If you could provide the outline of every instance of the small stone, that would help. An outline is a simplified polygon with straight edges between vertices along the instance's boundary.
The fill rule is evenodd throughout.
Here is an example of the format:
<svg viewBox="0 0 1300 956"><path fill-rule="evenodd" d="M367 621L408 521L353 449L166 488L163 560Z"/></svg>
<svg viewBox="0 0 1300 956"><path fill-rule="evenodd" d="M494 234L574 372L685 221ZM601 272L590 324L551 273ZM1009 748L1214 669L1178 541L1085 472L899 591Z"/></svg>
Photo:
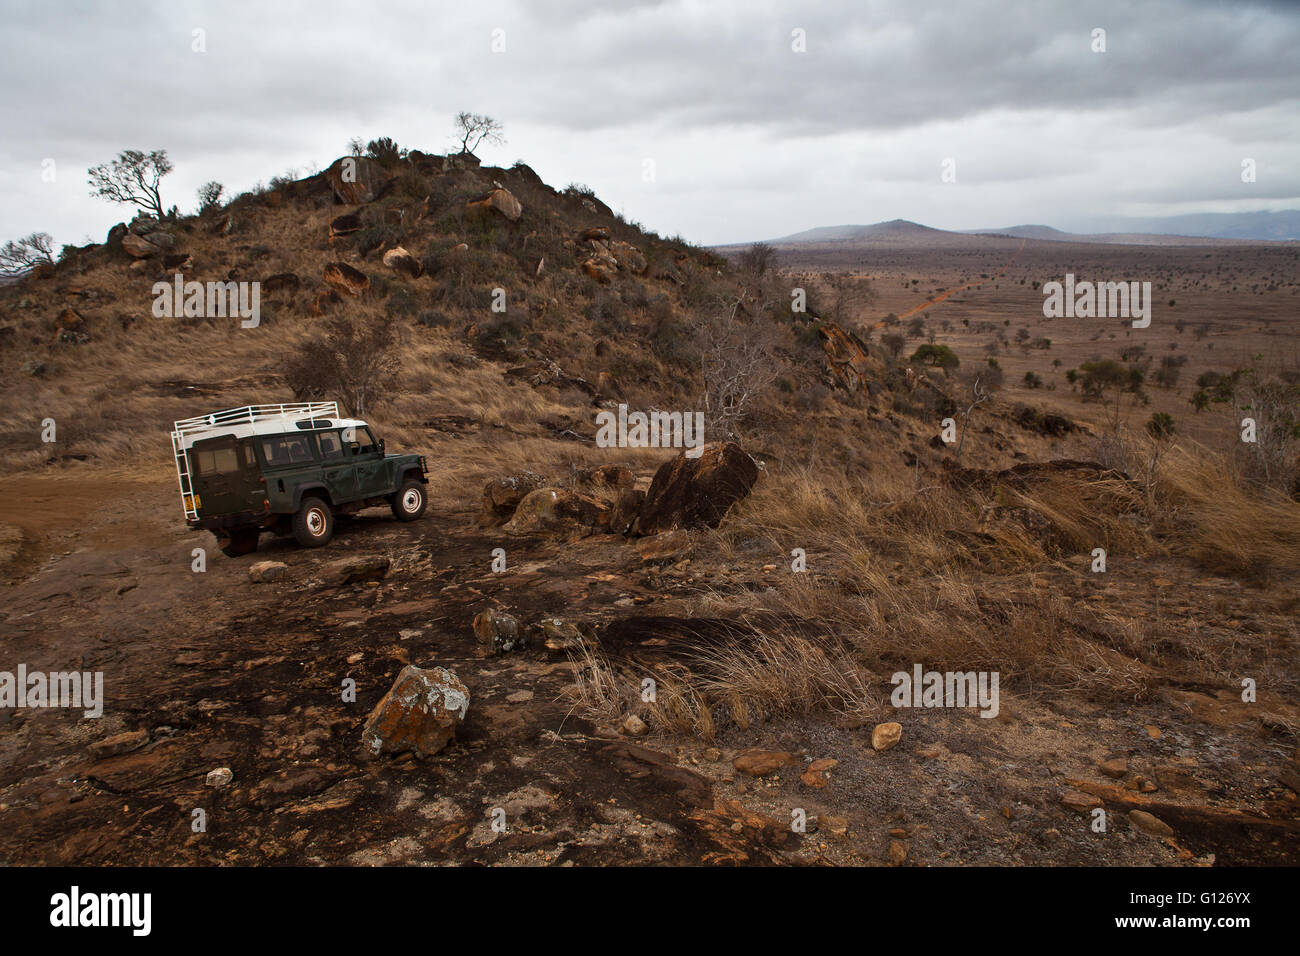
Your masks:
<svg viewBox="0 0 1300 956"><path fill-rule="evenodd" d="M749 749L738 755L733 761L733 767L738 771L754 777L771 775L783 768L798 765L800 759L790 752L756 749Z"/></svg>
<svg viewBox="0 0 1300 956"><path fill-rule="evenodd" d="M893 865L901 865L906 861L908 854L908 848L906 843L900 840L894 839L890 841L889 850L889 854L890 860Z"/></svg>
<svg viewBox="0 0 1300 956"><path fill-rule="evenodd" d="M628 714L620 724L620 728L625 735L632 736L639 736L643 735L648 731L648 727L642 719L635 714Z"/></svg>
<svg viewBox="0 0 1300 956"><path fill-rule="evenodd" d="M704 759L711 762L717 762L722 760L722 753L718 748L710 747L703 752Z"/></svg>
<svg viewBox="0 0 1300 956"><path fill-rule="evenodd" d="M1104 806L1103 802L1098 798L1090 794L1075 790L1071 790L1066 792L1062 798L1062 803L1066 808L1082 815L1087 815L1094 809Z"/></svg>
<svg viewBox="0 0 1300 956"><path fill-rule="evenodd" d="M233 780L233 773L229 768L223 767L212 770L206 775L205 782L207 786L218 788L228 786Z"/></svg>
<svg viewBox="0 0 1300 956"><path fill-rule="evenodd" d="M829 771L838 765L838 761L830 758L823 758L814 761L806 768L800 778L801 782L807 786L817 789L822 789L829 785Z"/></svg>
<svg viewBox="0 0 1300 956"><path fill-rule="evenodd" d="M149 734L147 730L141 729L117 734L91 744L88 748L89 753L96 758L104 758L119 755L137 750L149 743Z"/></svg>
<svg viewBox="0 0 1300 956"><path fill-rule="evenodd" d="M885 751L891 749L900 742L902 734L901 724L894 722L887 722L876 725L872 732L872 746L877 751Z"/></svg>
<svg viewBox="0 0 1300 956"><path fill-rule="evenodd" d="M364 657L364 652L359 651L347 657L346 661L349 664L355 664L360 662Z"/></svg>
<svg viewBox="0 0 1300 956"><path fill-rule="evenodd" d="M284 562L274 561L259 561L250 566L248 571L250 582L255 583L268 583L281 580L287 576L288 566Z"/></svg>
<svg viewBox="0 0 1300 956"><path fill-rule="evenodd" d="M848 832L848 822L846 818L833 816L821 816L818 822L819 830L823 830L831 836L840 837L846 836Z"/></svg>
<svg viewBox="0 0 1300 956"><path fill-rule="evenodd" d="M1145 811L1139 810L1131 810L1128 814L1129 822L1139 829L1151 835L1162 837L1172 836L1174 832L1173 828L1155 816Z"/></svg>
<svg viewBox="0 0 1300 956"><path fill-rule="evenodd" d="M507 653L523 646L524 642L518 620L511 615L494 609L487 609L477 615L473 622L473 629L477 640L495 654Z"/></svg>
<svg viewBox="0 0 1300 956"><path fill-rule="evenodd" d="M1128 771L1127 759L1123 758L1116 758L1099 763L1099 768L1103 774L1114 779L1121 779Z"/></svg>
<svg viewBox="0 0 1300 956"><path fill-rule="evenodd" d="M1152 725L1146 725L1144 728L1151 739L1160 739L1162 736L1162 732L1159 727Z"/></svg>
<svg viewBox="0 0 1300 956"><path fill-rule="evenodd" d="M424 631L417 629L403 629L399 631L399 640L410 640L421 637Z"/></svg>

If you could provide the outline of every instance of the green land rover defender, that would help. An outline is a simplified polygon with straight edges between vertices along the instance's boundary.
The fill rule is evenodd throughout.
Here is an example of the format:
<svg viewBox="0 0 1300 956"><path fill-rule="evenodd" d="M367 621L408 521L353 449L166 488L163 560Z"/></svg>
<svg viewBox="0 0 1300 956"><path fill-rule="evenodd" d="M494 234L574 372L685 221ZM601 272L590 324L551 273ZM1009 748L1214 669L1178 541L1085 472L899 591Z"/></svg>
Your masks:
<svg viewBox="0 0 1300 956"><path fill-rule="evenodd" d="M236 556L255 552L262 531L293 535L304 548L326 545L333 537L335 515L353 513L367 507L388 504L399 521L419 519L426 506L426 468L423 456L386 454L383 440L377 441L365 421L340 417L336 402L246 406L175 422L172 439L183 506L189 527L212 530L224 554Z"/></svg>

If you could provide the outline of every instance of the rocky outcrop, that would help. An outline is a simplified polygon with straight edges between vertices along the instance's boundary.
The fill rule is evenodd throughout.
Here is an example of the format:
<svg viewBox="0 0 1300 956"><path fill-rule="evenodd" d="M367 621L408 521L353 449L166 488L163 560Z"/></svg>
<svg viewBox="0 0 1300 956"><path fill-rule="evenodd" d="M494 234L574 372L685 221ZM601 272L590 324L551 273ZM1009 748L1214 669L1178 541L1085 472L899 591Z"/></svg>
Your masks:
<svg viewBox="0 0 1300 956"><path fill-rule="evenodd" d="M367 157L350 157L340 158L326 170L324 175L338 202L347 205L360 205L372 202L380 197L392 182L395 176L376 161Z"/></svg>
<svg viewBox="0 0 1300 956"><path fill-rule="evenodd" d="M456 729L464 720L470 703L470 693L454 672L442 667L424 669L408 664L400 673L394 685L368 716L362 732L363 745L372 755L410 751L423 758L441 751L454 737Z"/></svg>
<svg viewBox="0 0 1300 956"><path fill-rule="evenodd" d="M734 442L707 444L698 458L688 458L684 452L660 467L653 479L634 529L639 534L648 535L676 528L717 527L731 506L748 495L758 477L758 468L753 459Z"/></svg>
<svg viewBox="0 0 1300 956"><path fill-rule="evenodd" d="M823 323L817 329L822 337L830 376L836 385L854 393L870 392L872 384L880 382L883 372L881 364L869 355L868 346L855 334L833 323Z"/></svg>

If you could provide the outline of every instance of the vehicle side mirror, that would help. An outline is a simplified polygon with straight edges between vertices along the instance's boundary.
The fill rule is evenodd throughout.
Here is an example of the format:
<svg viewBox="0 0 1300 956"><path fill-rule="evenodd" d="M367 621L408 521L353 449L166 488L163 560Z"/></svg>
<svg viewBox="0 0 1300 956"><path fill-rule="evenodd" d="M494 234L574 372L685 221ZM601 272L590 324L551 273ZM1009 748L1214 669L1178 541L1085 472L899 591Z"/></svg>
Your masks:
<svg viewBox="0 0 1300 956"><path fill-rule="evenodd" d="M381 455L385 453L385 440L381 438L378 442L378 448Z"/></svg>

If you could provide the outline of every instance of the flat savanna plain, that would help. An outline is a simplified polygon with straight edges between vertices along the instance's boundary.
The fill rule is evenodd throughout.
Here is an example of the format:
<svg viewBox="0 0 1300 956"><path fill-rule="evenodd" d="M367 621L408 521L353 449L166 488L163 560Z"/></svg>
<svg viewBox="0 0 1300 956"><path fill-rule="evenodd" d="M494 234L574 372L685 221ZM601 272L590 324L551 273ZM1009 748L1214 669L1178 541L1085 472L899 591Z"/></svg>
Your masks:
<svg viewBox="0 0 1300 956"><path fill-rule="evenodd" d="M476 524L480 483L511 468L561 475L575 464L625 463L643 488L666 453L630 455L523 429L509 436L446 407L436 428L403 427L404 449L428 455L433 471L428 515L409 527L376 510L344 524L331 547L311 553L267 538L259 555L228 560L183 524L166 458L136 467L99 460L60 462L0 479L0 523L13 530L0 623L6 660L44 669L104 670L109 701L99 722L60 710L0 712L0 861L22 864L593 864L598 863L951 865L974 864L1293 864L1300 860L1296 566L1284 543L1266 569L1244 570L1206 510L1217 486L1178 485L1185 511L1157 516L1152 492L1100 478L1083 492L1054 478L976 500L915 471L932 433L906 425L863 439L876 465L865 482L835 475L827 462L779 463L715 531L692 532L690 551L656 564L619 536L508 539ZM967 439L981 464L1089 457L1103 416L1066 382L1066 370L1134 344L1190 358L1175 389L1149 388L1151 406L1124 407L1132 426L1166 409L1185 439L1227 450L1237 428L1218 408L1195 415L1187 398L1201 371L1231 369L1258 355L1295 366L1297 246L1104 246L974 238L966 241L782 250L782 266L844 296L838 319L880 341L884 315L914 313L970 367L1001 330L1012 342L995 353L1006 377L995 404L1022 402L1084 423L1089 431L1057 439L1019 432L1002 416ZM434 757L367 759L360 751L360 725L405 663L450 666L472 691L472 705L455 743ZM1081 279L1153 281L1151 328L1106 319L1044 320L1040 284L1069 272ZM491 605L531 622L546 614L582 622L599 641L598 655L486 654L469 629L475 614ZM1002 672L1000 711L891 708L889 674L912 665ZM339 585L330 579L329 562L376 553L392 562L381 581ZM1056 519L1052 548L1013 522L1027 503ZM284 582L251 586L247 566L267 557L290 565ZM735 758L755 747L777 753L775 772L744 773ZM106 736L143 729L146 742L116 754L92 747ZM874 750L872 726L897 719L904 729L897 747ZM207 381L204 408L239 403L235 384ZM1091 574L1089 541L1103 534L1113 553L1107 574ZM626 710L641 711L650 731L633 740L619 728ZM659 679L659 704L638 708L637 692L646 673ZM205 787L208 770L231 767L231 787ZM790 573L790 548L807 549L809 573ZM1051 348L1020 348L1013 336L1023 326ZM508 571L490 571L491 549L507 547ZM208 571L191 572L192 548L208 548ZM1240 514L1265 523L1274 512L1243 502ZM1258 681L1258 700L1242 701L1241 677ZM341 700L343 679L357 681L358 701ZM194 832L194 809L206 811L206 832ZM1267 539L1267 526L1235 531ZM835 428L825 409L815 427Z"/></svg>

